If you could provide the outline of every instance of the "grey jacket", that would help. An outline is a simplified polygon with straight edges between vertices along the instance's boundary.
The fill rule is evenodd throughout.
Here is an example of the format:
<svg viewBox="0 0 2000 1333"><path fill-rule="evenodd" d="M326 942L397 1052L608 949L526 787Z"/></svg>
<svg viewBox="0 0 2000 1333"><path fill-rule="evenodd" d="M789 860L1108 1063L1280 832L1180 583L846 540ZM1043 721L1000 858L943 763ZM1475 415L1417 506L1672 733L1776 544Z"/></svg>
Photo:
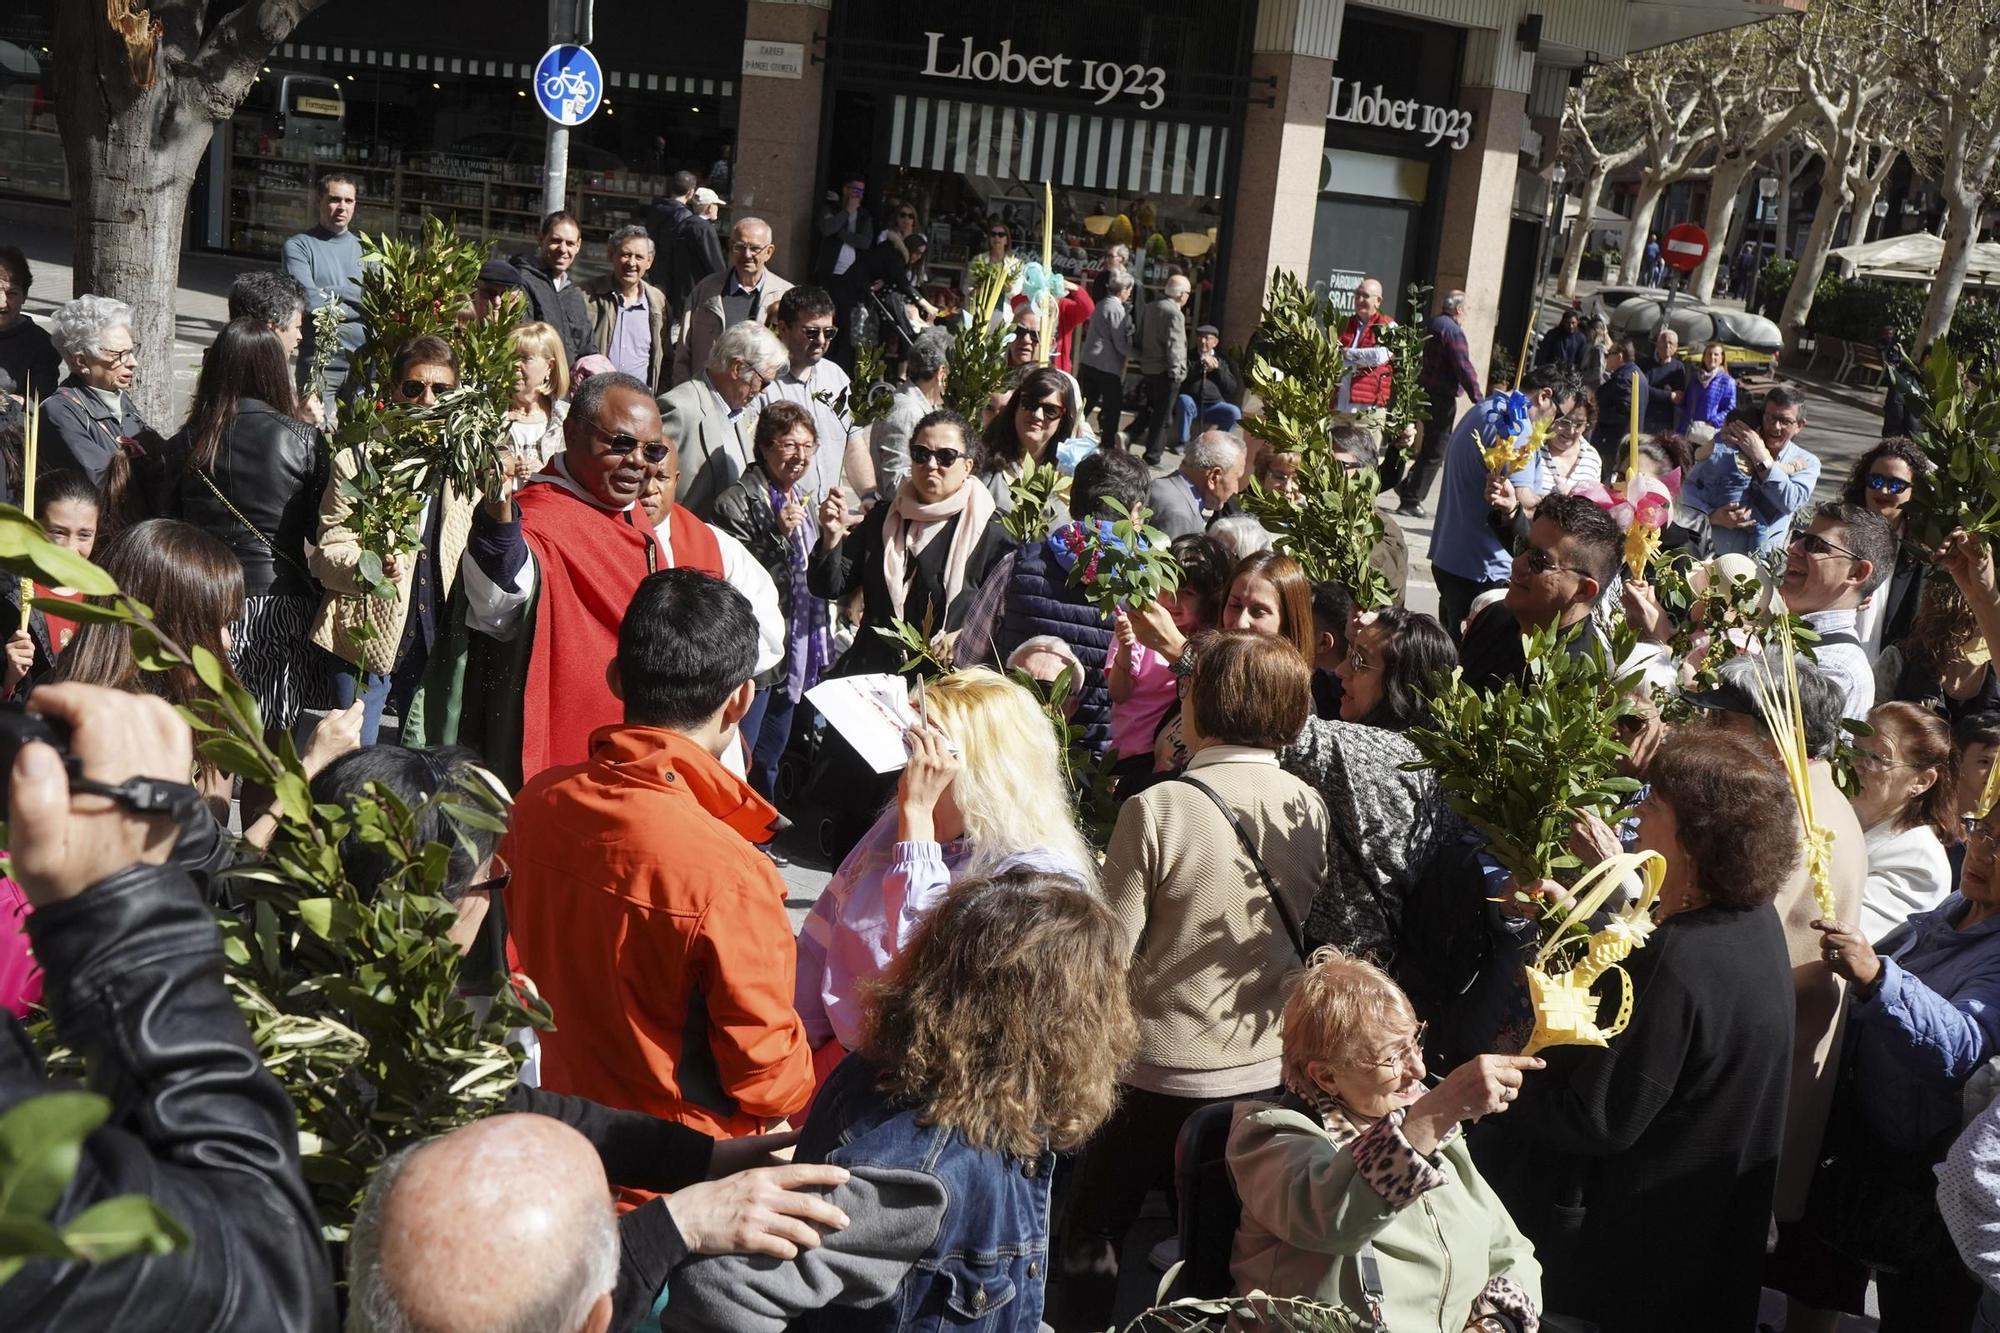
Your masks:
<svg viewBox="0 0 2000 1333"><path fill-rule="evenodd" d="M1188 371L1187 337L1184 313L1181 304L1171 298L1163 297L1145 308L1139 323L1139 371L1146 376L1170 375L1176 386L1185 379Z"/></svg>
<svg viewBox="0 0 2000 1333"><path fill-rule="evenodd" d="M1207 530L1209 519L1202 514L1189 487L1177 472L1154 479L1149 490L1147 504L1151 512L1149 522L1171 538L1188 535L1199 535Z"/></svg>
<svg viewBox="0 0 2000 1333"><path fill-rule="evenodd" d="M1133 352L1133 319L1124 301L1114 296L1107 296L1096 307L1087 325L1081 361L1084 366L1123 377Z"/></svg>
<svg viewBox="0 0 2000 1333"><path fill-rule="evenodd" d="M692 289L685 309L679 313L671 380L676 387L698 377L707 368L712 348L724 331L726 320L722 299L725 284L733 277L734 269L725 267L722 271L709 275ZM775 319L777 306L782 296L794 285L766 268L763 275L757 318L768 326Z"/></svg>
<svg viewBox="0 0 2000 1333"><path fill-rule="evenodd" d="M754 418L747 410L732 424L704 372L662 395L659 400L665 438L677 445L680 470L677 502L705 521L711 519L716 496L738 479L752 460Z"/></svg>

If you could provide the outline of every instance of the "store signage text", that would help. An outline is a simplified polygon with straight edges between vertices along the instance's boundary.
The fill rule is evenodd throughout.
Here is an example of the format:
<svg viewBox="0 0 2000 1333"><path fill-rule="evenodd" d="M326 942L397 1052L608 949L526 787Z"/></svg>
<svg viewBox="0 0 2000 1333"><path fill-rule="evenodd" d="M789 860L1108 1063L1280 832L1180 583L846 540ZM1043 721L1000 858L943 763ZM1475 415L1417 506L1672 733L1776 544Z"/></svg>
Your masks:
<svg viewBox="0 0 2000 1333"><path fill-rule="evenodd" d="M1385 96L1381 84L1365 91L1359 82L1352 82L1336 76L1332 80L1328 119L1364 126L1413 132L1425 136L1427 148L1447 143L1456 151L1469 145L1473 112ZM1343 105L1343 86L1347 94Z"/></svg>
<svg viewBox="0 0 2000 1333"><path fill-rule="evenodd" d="M756 76L797 80L803 78L805 63L804 44L750 39L745 39L741 73L746 76Z"/></svg>
<svg viewBox="0 0 2000 1333"><path fill-rule="evenodd" d="M1096 104L1104 105L1121 96L1132 97L1141 109L1158 109L1165 100L1163 67L1079 59L1066 55L1029 57L1013 50L1012 39L1003 39L997 49L979 50L969 35L954 46L945 47L943 33L927 31L927 53L922 76L977 82L1019 85L1065 90L1074 88L1096 96Z"/></svg>

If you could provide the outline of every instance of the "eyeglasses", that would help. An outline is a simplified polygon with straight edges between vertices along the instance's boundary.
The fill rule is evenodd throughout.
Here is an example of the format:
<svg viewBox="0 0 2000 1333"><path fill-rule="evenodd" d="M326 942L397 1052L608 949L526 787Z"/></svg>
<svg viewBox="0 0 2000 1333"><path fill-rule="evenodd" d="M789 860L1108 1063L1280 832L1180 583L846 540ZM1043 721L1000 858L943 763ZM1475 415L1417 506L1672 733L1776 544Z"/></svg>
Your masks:
<svg viewBox="0 0 2000 1333"><path fill-rule="evenodd" d="M1518 554L1517 559L1521 560L1531 572L1540 575L1562 572L1577 573L1577 569L1559 564L1554 556L1540 548L1529 546Z"/></svg>
<svg viewBox="0 0 2000 1333"><path fill-rule="evenodd" d="M1856 561L1862 559L1853 552L1830 541L1821 535L1809 532L1797 532L1792 535L1790 544L1801 547L1810 556L1833 555Z"/></svg>
<svg viewBox="0 0 2000 1333"><path fill-rule="evenodd" d="M635 449L641 450L644 460L650 464L658 464L668 457L671 448L663 441L643 442L628 434L613 434L592 423L585 423L593 433L606 442L606 452L613 455L627 456Z"/></svg>
<svg viewBox="0 0 2000 1333"><path fill-rule="evenodd" d="M137 364L137 358L136 348L128 348L118 351L105 350L100 353L100 358L106 365Z"/></svg>
<svg viewBox="0 0 2000 1333"><path fill-rule="evenodd" d="M1782 428L1796 431L1802 424L1802 419L1797 416L1777 417L1771 417L1767 416L1764 420L1765 429L1775 429Z"/></svg>
<svg viewBox="0 0 2000 1333"><path fill-rule="evenodd" d="M1397 1070L1412 1057L1421 1055L1428 1030L1428 1022L1419 1022L1412 1036L1399 1045L1386 1059L1359 1062L1364 1067L1386 1070Z"/></svg>
<svg viewBox="0 0 2000 1333"><path fill-rule="evenodd" d="M1017 328L1014 337L1016 342L1039 343L1039 332L1033 329L1025 328Z"/></svg>
<svg viewBox="0 0 2000 1333"><path fill-rule="evenodd" d="M1065 408L1060 402L1047 401L1038 403L1021 403L1018 409L1041 420L1050 421L1059 420L1065 413Z"/></svg>
<svg viewBox="0 0 2000 1333"><path fill-rule="evenodd" d="M934 449L922 446L912 445L907 449L912 466L931 465L943 470L947 470L954 466L966 455L964 451L956 449Z"/></svg>
<svg viewBox="0 0 2000 1333"><path fill-rule="evenodd" d="M426 392L441 396L455 389L457 384L450 382L408 379L401 382L398 386L399 395L406 400L416 400L422 398Z"/></svg>
<svg viewBox="0 0 2000 1333"><path fill-rule="evenodd" d="M1379 664L1370 661L1358 645L1351 649L1345 660L1350 670L1357 673L1363 673L1376 669Z"/></svg>
<svg viewBox="0 0 2000 1333"><path fill-rule="evenodd" d="M1969 856L1992 857L2000 847L2000 836L1987 830L1975 817L1967 815L1962 820L1963 839Z"/></svg>
<svg viewBox="0 0 2000 1333"><path fill-rule="evenodd" d="M1011 232L1003 230L997 230L989 233L989 239L1011 241L1012 237Z"/></svg>
<svg viewBox="0 0 2000 1333"><path fill-rule="evenodd" d="M811 343L831 343L836 335L836 330L830 326L806 326L799 329L799 335L804 342Z"/></svg>
<svg viewBox="0 0 2000 1333"><path fill-rule="evenodd" d="M1868 489L1872 491L1884 492L1892 496L1901 495L1910 490L1913 484L1910 480L1881 474L1870 473L1866 482Z"/></svg>
<svg viewBox="0 0 2000 1333"><path fill-rule="evenodd" d="M1563 416L1556 419L1552 424L1551 431L1566 434L1578 434L1587 429L1588 424L1587 419L1581 416Z"/></svg>
<svg viewBox="0 0 2000 1333"><path fill-rule="evenodd" d="M746 242L733 242L729 248L731 253L747 256L766 252L773 248L770 244L760 245L753 245Z"/></svg>
<svg viewBox="0 0 2000 1333"><path fill-rule="evenodd" d="M756 386L752 391L753 395L762 393L773 381L774 377L766 374L761 369L744 362L737 362L740 368L738 378L748 377L754 381Z"/></svg>
<svg viewBox="0 0 2000 1333"><path fill-rule="evenodd" d="M904 219L915 220L917 216L916 212L912 210L901 210L896 215L899 220Z"/></svg>
<svg viewBox="0 0 2000 1333"><path fill-rule="evenodd" d="M496 855L493 859L493 872L488 878L471 883L464 888L463 893L486 892L502 892L507 888L511 880L511 867Z"/></svg>

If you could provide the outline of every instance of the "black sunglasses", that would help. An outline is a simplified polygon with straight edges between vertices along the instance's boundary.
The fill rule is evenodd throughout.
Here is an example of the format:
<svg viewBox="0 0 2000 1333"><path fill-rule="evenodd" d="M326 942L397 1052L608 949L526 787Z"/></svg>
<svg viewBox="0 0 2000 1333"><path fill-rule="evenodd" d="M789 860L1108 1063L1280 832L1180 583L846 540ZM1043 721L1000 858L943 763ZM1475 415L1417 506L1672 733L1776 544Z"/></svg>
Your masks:
<svg viewBox="0 0 2000 1333"><path fill-rule="evenodd" d="M628 434L613 434L592 423L586 423L592 431L607 442L607 453L621 456L628 455L635 449L640 449L646 463L656 464L666 460L671 448L663 441L643 442Z"/></svg>
<svg viewBox="0 0 2000 1333"><path fill-rule="evenodd" d="M1809 555L1833 555L1856 561L1862 558L1853 552L1826 539L1822 535L1810 532L1797 532L1792 535L1791 544L1801 546Z"/></svg>
<svg viewBox="0 0 2000 1333"><path fill-rule="evenodd" d="M989 238L993 239L1012 240L1011 233L1007 231L994 231L989 233Z"/></svg>
<svg viewBox="0 0 2000 1333"><path fill-rule="evenodd" d="M815 343L820 342L832 343L836 335L836 330L832 327L807 326L800 329L800 335L803 341Z"/></svg>
<svg viewBox="0 0 2000 1333"><path fill-rule="evenodd" d="M911 465L934 465L940 469L949 469L966 456L965 451L957 449L934 449L922 446L911 445L908 450Z"/></svg>
<svg viewBox="0 0 2000 1333"><path fill-rule="evenodd" d="M401 397L412 401L421 398L427 389L440 396L458 388L455 383L425 381L416 379L409 379L401 382L398 387Z"/></svg>
<svg viewBox="0 0 2000 1333"><path fill-rule="evenodd" d="M1043 420L1056 421L1064 416L1065 408L1061 403L1047 401L1038 403L1020 403L1021 410Z"/></svg>
<svg viewBox="0 0 2000 1333"><path fill-rule="evenodd" d="M1867 478L1867 486L1870 490L1885 492L1890 495L1900 495L1911 489L1913 483L1907 479L1872 473Z"/></svg>

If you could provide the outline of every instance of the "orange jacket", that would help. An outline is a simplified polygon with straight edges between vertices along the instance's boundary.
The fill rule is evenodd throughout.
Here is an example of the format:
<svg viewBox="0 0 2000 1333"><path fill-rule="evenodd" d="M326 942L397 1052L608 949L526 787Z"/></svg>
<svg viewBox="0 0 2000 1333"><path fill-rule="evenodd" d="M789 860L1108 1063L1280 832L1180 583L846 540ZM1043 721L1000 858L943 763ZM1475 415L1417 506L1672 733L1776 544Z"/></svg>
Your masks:
<svg viewBox="0 0 2000 1333"><path fill-rule="evenodd" d="M513 871L505 906L520 965L553 1008L556 1029L543 1035L543 1083L548 1089L675 1121L720 1138L760 1132L764 1119L794 1115L808 1102L814 1081L803 1026L794 1010L795 954L782 880L749 839L765 839L775 811L686 736L661 728L618 724L594 732L586 764L551 768L528 782L517 799L502 853Z"/></svg>

